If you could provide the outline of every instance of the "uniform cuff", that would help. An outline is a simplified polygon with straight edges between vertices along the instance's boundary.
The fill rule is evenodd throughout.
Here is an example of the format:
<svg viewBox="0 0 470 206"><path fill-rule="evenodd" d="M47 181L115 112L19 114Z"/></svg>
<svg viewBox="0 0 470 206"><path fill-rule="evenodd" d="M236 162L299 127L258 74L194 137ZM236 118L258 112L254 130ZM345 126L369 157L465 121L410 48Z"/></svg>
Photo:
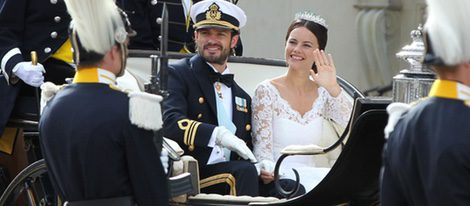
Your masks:
<svg viewBox="0 0 470 206"><path fill-rule="evenodd" d="M7 84L14 83L12 80L13 75L12 70L16 64L23 61L22 55L19 49L17 48L13 48L5 54L1 60L1 69L4 76L6 78Z"/></svg>

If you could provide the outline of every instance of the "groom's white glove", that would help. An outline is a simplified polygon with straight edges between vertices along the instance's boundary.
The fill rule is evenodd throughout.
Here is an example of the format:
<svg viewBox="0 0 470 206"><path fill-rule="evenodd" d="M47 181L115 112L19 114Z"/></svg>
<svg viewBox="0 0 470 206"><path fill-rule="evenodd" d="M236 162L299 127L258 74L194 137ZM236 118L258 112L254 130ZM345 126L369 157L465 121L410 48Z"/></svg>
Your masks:
<svg viewBox="0 0 470 206"><path fill-rule="evenodd" d="M267 172L272 173L274 172L275 163L272 161L266 159L261 161L256 164L255 163L256 170L257 168L258 176L259 176L261 172L261 170L263 170Z"/></svg>
<svg viewBox="0 0 470 206"><path fill-rule="evenodd" d="M216 145L227 148L228 149L235 152L244 159L248 159L253 163L257 161L253 154L244 141L240 139L233 134L223 126L219 126L214 129L216 139L215 141Z"/></svg>
<svg viewBox="0 0 470 206"><path fill-rule="evenodd" d="M38 87L42 84L44 83L44 78L43 73L45 73L45 70L42 64L33 65L32 62L21 62L17 64L16 64L12 71L16 76L25 82L25 83L34 87Z"/></svg>

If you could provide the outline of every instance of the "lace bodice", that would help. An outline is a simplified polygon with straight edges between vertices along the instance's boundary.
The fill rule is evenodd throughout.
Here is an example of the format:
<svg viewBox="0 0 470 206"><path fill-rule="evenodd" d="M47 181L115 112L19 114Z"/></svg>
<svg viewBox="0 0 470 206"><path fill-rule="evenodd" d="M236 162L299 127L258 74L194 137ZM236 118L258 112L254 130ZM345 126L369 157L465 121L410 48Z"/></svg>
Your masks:
<svg viewBox="0 0 470 206"><path fill-rule="evenodd" d="M281 97L279 92L275 86L269 80L265 80L257 86L252 102L253 116L252 121L253 125L253 129L252 133L253 137L254 153L258 161L266 159L275 162L280 155L280 151L288 145L295 144L317 144L321 135L322 127L322 117L330 118L345 128L348 122L352 108L352 100L343 90L338 97L331 97L325 88L320 87L318 90L318 97L313 103L311 110L307 111L303 116L297 111L293 109L286 100ZM295 162L311 166L315 166L311 159L306 156L295 156Z"/></svg>

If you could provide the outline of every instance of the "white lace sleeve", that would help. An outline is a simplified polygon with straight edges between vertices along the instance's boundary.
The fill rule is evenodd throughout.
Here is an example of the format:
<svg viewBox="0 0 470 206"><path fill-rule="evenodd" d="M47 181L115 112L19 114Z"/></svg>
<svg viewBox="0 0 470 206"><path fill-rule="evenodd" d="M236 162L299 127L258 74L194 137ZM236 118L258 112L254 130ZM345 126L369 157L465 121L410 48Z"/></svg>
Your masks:
<svg viewBox="0 0 470 206"><path fill-rule="evenodd" d="M327 98L326 99L324 110L324 114L343 127L346 127L351 115L353 104L353 100L343 89L341 92L337 97L333 97L329 95L329 93L325 90L322 91Z"/></svg>
<svg viewBox="0 0 470 206"><path fill-rule="evenodd" d="M273 141L272 128L273 112L272 104L275 100L275 96L264 82L257 86L252 102L252 119L253 131L252 129L253 145L254 155L258 161L266 160L270 160L274 162L273 151Z"/></svg>

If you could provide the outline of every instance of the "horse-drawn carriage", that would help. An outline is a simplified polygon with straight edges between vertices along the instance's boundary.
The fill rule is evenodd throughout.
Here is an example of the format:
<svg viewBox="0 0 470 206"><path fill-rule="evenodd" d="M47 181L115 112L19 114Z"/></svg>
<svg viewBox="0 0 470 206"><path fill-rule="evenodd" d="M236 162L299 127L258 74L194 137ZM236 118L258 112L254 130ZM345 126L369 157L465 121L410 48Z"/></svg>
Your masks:
<svg viewBox="0 0 470 206"><path fill-rule="evenodd" d="M272 197L239 197L200 193L199 189L202 185L197 172L197 161L188 157L183 157L182 151L171 144L163 144L170 151L170 156L174 161L174 171L169 173L171 204L178 205L335 205L345 203L358 203L362 205L373 205L378 203L378 192L379 174L381 163L381 153L384 141L384 136L383 132L387 119L385 107L390 103L390 99L366 97L351 84L340 77L337 78L340 85L355 102L354 108L348 125L343 134L329 144L301 151L290 152L286 149L276 165L278 168L284 159L294 155L324 155L340 147L341 152L325 178L312 190L301 196L290 198L291 191L283 191L287 197L280 199ZM14 178L4 192L0 200L0 205L15 205L25 199L28 205L46 205L56 202L46 177L47 167L43 160L38 160L27 167ZM244 57L230 57L229 62L230 68L235 74L235 79L248 92L252 95L256 85L263 80L277 76L285 72L285 61L279 60ZM152 60L150 56L154 54L159 55L157 51L131 51L127 69L133 74L127 77L142 89L142 85L151 83L152 72L151 68ZM36 113L36 100L32 98L20 99L27 109L10 120L10 126L24 128L28 137L32 141L32 145L38 147L34 140L37 136L37 123L38 119ZM170 61L188 56L169 52L168 56ZM178 164L179 169L175 169Z"/></svg>

